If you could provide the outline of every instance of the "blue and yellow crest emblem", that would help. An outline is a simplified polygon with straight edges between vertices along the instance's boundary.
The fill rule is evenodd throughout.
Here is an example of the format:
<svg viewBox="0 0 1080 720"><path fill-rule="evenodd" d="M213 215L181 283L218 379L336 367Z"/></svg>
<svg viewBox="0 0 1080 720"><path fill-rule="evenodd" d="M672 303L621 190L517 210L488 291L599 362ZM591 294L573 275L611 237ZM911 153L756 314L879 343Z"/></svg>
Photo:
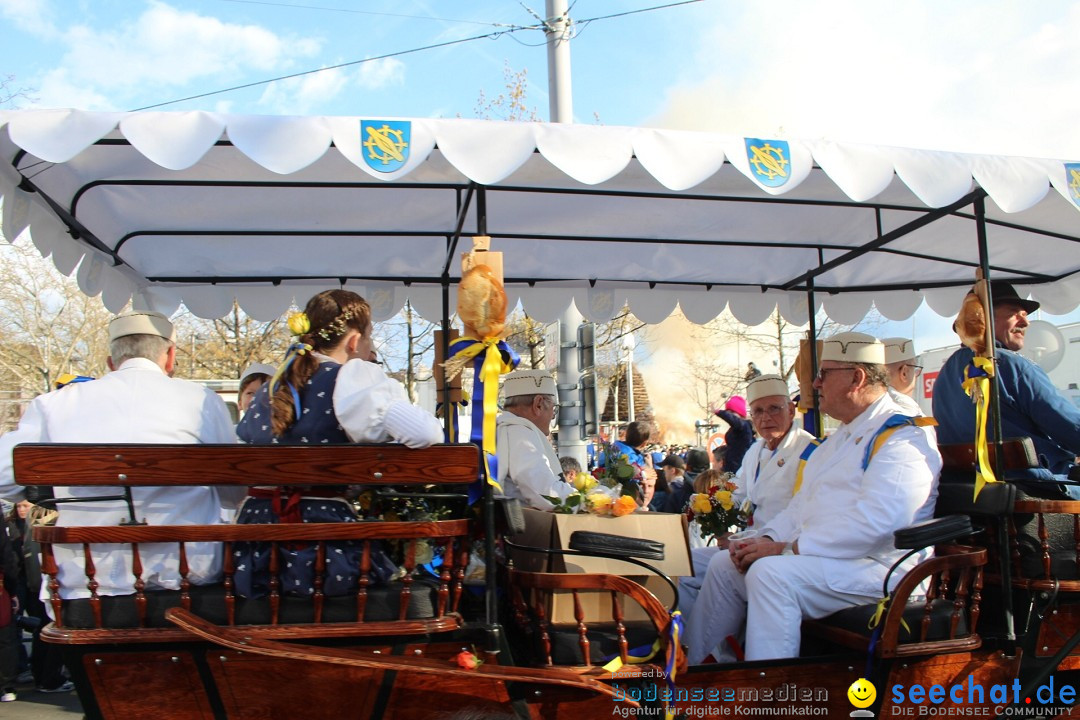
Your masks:
<svg viewBox="0 0 1080 720"><path fill-rule="evenodd" d="M791 175L789 145L786 141L746 138L745 142L748 162L753 176L758 182L767 187L779 187L785 184Z"/></svg>
<svg viewBox="0 0 1080 720"><path fill-rule="evenodd" d="M1080 163L1071 163L1065 165L1066 177L1070 197L1076 205L1080 206Z"/></svg>
<svg viewBox="0 0 1080 720"><path fill-rule="evenodd" d="M411 140L411 121L377 121L361 120L361 138L363 149L363 158L367 165L379 173L391 173L403 167L408 159Z"/></svg>

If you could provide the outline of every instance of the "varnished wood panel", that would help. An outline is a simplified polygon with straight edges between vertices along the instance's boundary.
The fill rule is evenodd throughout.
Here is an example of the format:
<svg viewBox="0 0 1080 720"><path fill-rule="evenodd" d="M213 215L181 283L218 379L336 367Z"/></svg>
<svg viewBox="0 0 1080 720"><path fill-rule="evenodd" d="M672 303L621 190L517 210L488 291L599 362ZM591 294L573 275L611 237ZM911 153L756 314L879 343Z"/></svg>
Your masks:
<svg viewBox="0 0 1080 720"><path fill-rule="evenodd" d="M133 653L90 653L83 657L84 668L104 720L130 720L143 717L152 717L156 720L211 720L214 716L192 655L186 649L173 652L156 651Z"/></svg>
<svg viewBox="0 0 1080 720"><path fill-rule="evenodd" d="M441 444L422 449L413 449L394 444L325 446L246 445L23 444L13 450L15 478L22 485L94 486L249 485L256 481L261 485L424 484L442 483L463 484L476 481L479 465L479 449L471 444Z"/></svg>
<svg viewBox="0 0 1080 720"><path fill-rule="evenodd" d="M384 672L379 670L282 660L222 649L211 648L207 653L207 660L228 718L232 720L263 720L301 718L322 718L340 720L365 720L371 717ZM390 648L386 646L376 649L389 654Z"/></svg>
<svg viewBox="0 0 1080 720"><path fill-rule="evenodd" d="M480 711L510 712L510 699L504 683L498 680L478 677L442 677L404 672L399 672L395 674L393 686L386 706L385 717L390 718L414 719L429 718L438 713L450 713L468 708ZM404 651L403 655L445 661L447 668L457 668L451 659L464 648L461 644L445 643L431 644L409 644ZM418 649L422 655L415 654Z"/></svg>
<svg viewBox="0 0 1080 720"><path fill-rule="evenodd" d="M966 689L970 684L968 676L974 676L974 682L983 686L986 693L994 684L1011 684L1019 671L1020 655L1006 657L999 651L984 650L971 653L948 654L914 661L896 662L889 677L888 687L899 684L906 688L918 683L926 689L935 684L948 688L953 685L963 685ZM909 703L893 704L891 693L885 693L878 717L900 717L903 711L899 708L917 708L915 704ZM947 695L942 703L934 705L944 712L944 708L957 707L972 707L965 701L958 705ZM984 695L985 707L997 707L990 702L989 695ZM990 716L994 715L995 710L990 710ZM882 697L882 688L877 691ZM925 700L921 707L926 707Z"/></svg>
<svg viewBox="0 0 1080 720"><path fill-rule="evenodd" d="M121 526L37 526L33 528L34 538L41 543L136 543L161 542L261 541L280 541L374 539L438 538L461 536L468 533L469 521L465 519L421 522L408 521L386 522L379 521L346 523L302 523L223 525Z"/></svg>

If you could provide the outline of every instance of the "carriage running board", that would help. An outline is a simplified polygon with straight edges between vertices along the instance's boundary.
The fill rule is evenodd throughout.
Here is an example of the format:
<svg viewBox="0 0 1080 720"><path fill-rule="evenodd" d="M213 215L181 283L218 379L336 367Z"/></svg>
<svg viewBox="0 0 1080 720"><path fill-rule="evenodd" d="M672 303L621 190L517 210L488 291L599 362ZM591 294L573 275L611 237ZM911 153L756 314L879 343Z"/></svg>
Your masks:
<svg viewBox="0 0 1080 720"><path fill-rule="evenodd" d="M374 655L352 649L324 647L281 642L253 636L236 627L224 627L209 622L182 608L171 608L165 612L166 619L186 631L212 643L238 651L306 662L316 662L393 671L426 673L448 676L481 678L509 682L533 683L578 688L614 697L616 692L611 686L568 669L554 668L527 668L484 663L473 670L462 669L449 661L418 657ZM619 698L629 705L638 706L628 698Z"/></svg>

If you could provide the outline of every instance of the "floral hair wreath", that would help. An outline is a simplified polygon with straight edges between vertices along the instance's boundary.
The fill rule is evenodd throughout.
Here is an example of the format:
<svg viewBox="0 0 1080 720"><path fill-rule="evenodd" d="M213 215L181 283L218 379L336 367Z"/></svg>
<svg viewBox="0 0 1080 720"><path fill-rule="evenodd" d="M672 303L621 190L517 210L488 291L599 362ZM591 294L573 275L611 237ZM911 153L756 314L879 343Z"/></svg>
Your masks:
<svg viewBox="0 0 1080 720"><path fill-rule="evenodd" d="M319 330L316 334L325 341L338 337L346 331L348 321L353 318L352 310L345 310L325 327ZM298 312L290 315L287 321L287 325L292 335L299 337L312 331L310 320L305 312Z"/></svg>

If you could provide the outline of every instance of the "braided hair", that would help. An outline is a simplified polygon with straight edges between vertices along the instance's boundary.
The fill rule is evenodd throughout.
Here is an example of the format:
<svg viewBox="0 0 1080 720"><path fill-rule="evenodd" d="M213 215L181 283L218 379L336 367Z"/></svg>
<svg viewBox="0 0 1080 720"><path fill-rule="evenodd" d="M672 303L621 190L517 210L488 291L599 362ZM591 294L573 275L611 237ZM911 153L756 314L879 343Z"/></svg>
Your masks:
<svg viewBox="0 0 1080 720"><path fill-rule="evenodd" d="M321 292L311 298L305 306L304 312L309 322L309 329L297 337L296 342L310 346L314 352L326 354L337 347L350 329L365 333L371 321L370 305L361 296L351 291L336 289ZM270 400L272 429L275 436L282 436L297 420L293 396L293 388L299 393L319 367L319 360L309 351L297 355L272 393Z"/></svg>

